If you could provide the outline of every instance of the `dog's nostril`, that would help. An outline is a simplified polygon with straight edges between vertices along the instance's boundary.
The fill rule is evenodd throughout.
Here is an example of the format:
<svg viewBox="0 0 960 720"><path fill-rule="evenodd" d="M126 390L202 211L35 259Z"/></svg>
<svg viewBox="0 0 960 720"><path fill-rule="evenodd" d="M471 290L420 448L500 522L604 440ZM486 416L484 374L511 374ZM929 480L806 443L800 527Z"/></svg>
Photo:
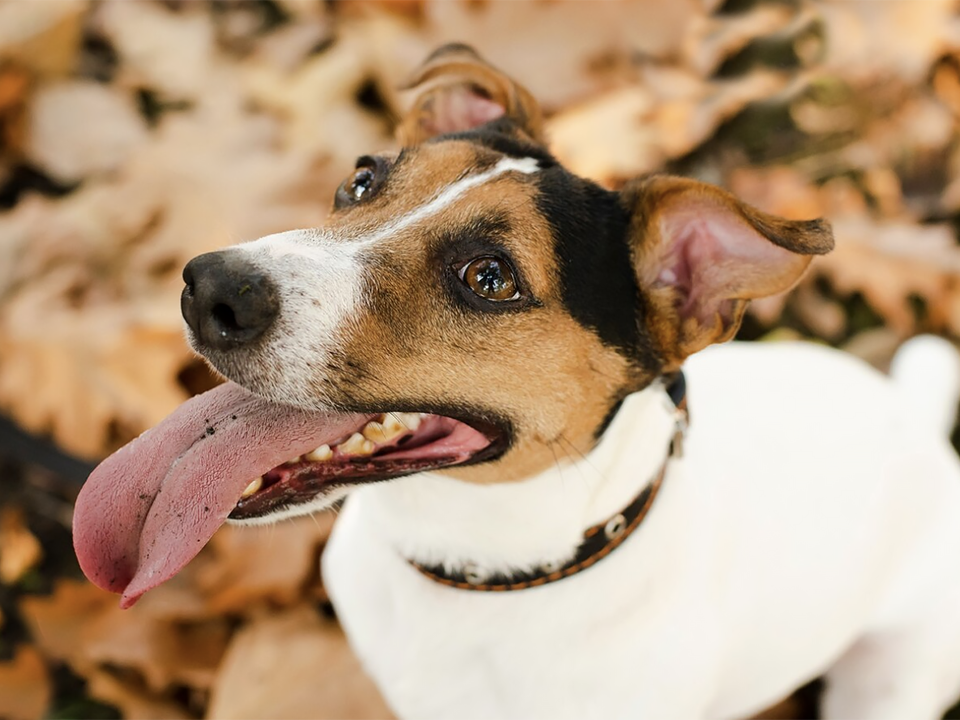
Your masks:
<svg viewBox="0 0 960 720"><path fill-rule="evenodd" d="M211 313L214 319L221 325L223 330L228 331L234 331L243 329L238 323L233 309L227 305L219 303L212 308Z"/></svg>

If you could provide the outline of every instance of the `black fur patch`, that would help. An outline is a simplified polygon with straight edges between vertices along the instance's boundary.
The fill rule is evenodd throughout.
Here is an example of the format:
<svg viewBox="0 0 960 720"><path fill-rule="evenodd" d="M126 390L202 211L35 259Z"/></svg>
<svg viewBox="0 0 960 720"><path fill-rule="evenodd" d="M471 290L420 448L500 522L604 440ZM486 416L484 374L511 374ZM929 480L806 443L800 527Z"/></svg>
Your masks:
<svg viewBox="0 0 960 720"><path fill-rule="evenodd" d="M560 270L564 303L573 318L596 333L604 344L620 349L647 368L659 367L652 343L643 330L639 319L643 317L643 297L638 287L628 245L629 215L619 204L617 194L575 176L557 165L545 169L536 176L538 184L537 206L551 227L555 242L555 252Z"/></svg>
<svg viewBox="0 0 960 720"><path fill-rule="evenodd" d="M428 141L432 143L450 140L466 140L513 158L535 158L542 167L557 166L557 161L544 147L533 142L522 135L513 121L503 116L476 128L464 131L436 136Z"/></svg>

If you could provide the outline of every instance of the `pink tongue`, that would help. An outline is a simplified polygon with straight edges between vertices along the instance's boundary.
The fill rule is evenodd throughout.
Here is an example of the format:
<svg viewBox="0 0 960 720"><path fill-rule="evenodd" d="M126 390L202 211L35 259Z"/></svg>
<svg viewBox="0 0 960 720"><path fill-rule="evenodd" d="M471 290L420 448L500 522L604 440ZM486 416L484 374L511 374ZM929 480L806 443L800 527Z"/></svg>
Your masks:
<svg viewBox="0 0 960 720"><path fill-rule="evenodd" d="M195 556L225 520L251 480L295 456L339 439L362 425L367 416L307 412L270 403L229 382L188 401L166 419L103 461L88 478L77 500L73 521L74 545L82 570L92 582L107 590L122 592L121 607L131 607L143 593L172 577Z"/></svg>

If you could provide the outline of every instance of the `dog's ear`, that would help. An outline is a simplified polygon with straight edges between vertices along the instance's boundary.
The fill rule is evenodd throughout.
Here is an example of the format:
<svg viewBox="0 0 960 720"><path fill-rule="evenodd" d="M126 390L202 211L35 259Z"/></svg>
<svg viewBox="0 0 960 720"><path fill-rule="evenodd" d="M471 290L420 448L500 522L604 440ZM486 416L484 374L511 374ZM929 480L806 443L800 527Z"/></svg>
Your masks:
<svg viewBox="0 0 960 720"><path fill-rule="evenodd" d="M630 182L622 191L619 199L630 216L629 241L638 284L647 301L646 323L665 360L665 370L676 369L685 358L711 344L728 340L736 333L749 300L784 292L798 282L814 255L827 253L834 247L830 225L823 220L791 221L769 215L745 204L722 189L693 180L667 176L650 176Z"/></svg>
<svg viewBox="0 0 960 720"><path fill-rule="evenodd" d="M543 143L543 121L541 109L529 91L486 62L469 46L461 44L449 44L434 51L415 74L407 88L415 98L412 107L402 119L397 129L397 136L402 146L414 145L437 135L468 130L501 117L511 119L516 127L534 141Z"/></svg>

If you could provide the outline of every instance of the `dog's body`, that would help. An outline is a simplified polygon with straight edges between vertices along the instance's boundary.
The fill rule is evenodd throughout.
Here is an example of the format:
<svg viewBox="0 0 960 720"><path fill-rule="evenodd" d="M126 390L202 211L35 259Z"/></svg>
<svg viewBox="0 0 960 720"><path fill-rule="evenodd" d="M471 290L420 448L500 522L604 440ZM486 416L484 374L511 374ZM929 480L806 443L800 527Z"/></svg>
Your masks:
<svg viewBox="0 0 960 720"><path fill-rule="evenodd" d="M826 717L933 718L960 689L960 473L943 428L956 390L937 398L937 383L957 383L954 351L922 344L900 373L912 396L842 354L808 346L728 347L695 354L734 335L749 299L786 291L833 241L823 221L787 221L751 208L718 188L682 178L646 176L613 193L568 172L545 149L540 110L528 92L461 45L435 52L413 83L417 101L400 126L402 152L363 157L337 193L333 214L325 228L287 232L196 258L186 267L182 309L194 347L232 382L198 397L100 465L83 490L75 512L75 547L87 575L129 604L187 564L225 519L260 523L322 509L351 492L324 558L323 573L351 641L393 707L404 717L568 717L725 718L756 711L822 671L827 673ZM663 387L683 367L689 383L690 428L679 442L678 411Z"/></svg>
<svg viewBox="0 0 960 720"><path fill-rule="evenodd" d="M674 427L661 390L653 388L631 396L593 454L518 485L468 486L425 475L402 482L360 489L348 501L323 559L324 577L352 643L391 704L403 718L567 717L708 718L744 717L772 703L806 680L828 672L827 718L933 718L960 689L960 475L951 447L929 432L930 423L909 413L891 382L855 360L812 345L718 347L689 360L687 370L692 419L682 459L673 463L650 516L626 544L593 569L547 587L497 594L459 591L437 585L414 570L403 557L459 562L480 558L495 567L532 565L573 551L578 532L626 504L662 463Z"/></svg>

